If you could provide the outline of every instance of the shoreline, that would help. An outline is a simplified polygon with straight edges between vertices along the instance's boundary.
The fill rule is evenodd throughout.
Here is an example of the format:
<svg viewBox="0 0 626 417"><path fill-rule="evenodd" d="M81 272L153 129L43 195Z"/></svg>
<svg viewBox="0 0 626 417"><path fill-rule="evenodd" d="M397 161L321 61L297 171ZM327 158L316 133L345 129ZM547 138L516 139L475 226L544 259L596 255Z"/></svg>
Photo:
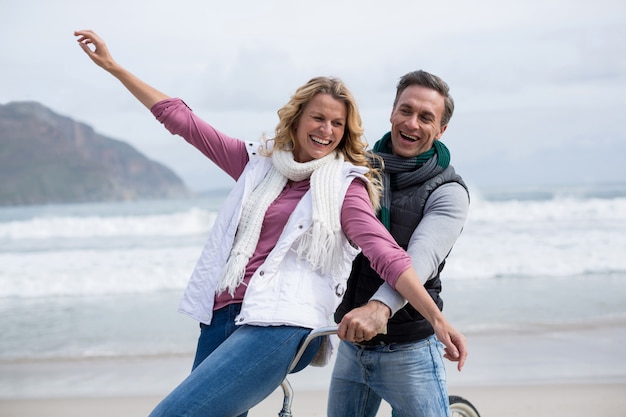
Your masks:
<svg viewBox="0 0 626 417"><path fill-rule="evenodd" d="M626 323L621 322L608 326L583 326L542 329L538 327L532 332L508 331L468 334L469 357L462 372L457 371L454 363L446 361L448 386L481 386L597 383L626 384L626 364L616 359L622 356L621 347L626 345ZM58 358L28 360L22 359L0 361L0 400L50 398L61 398L136 396L164 396L189 374L194 353L190 352L185 354L128 357ZM289 377L295 391L323 391L328 386L335 356L326 367L310 367Z"/></svg>
<svg viewBox="0 0 626 417"><path fill-rule="evenodd" d="M626 364L621 361L621 348L626 342L626 323L621 322L608 326L566 326L546 329L538 326L532 331L471 332L467 334L470 355L463 371L458 373L453 363L446 361L449 394L463 396L475 405L483 417L512 416L552 417L562 415L577 417L600 415L619 415L626 407ZM32 417L44 415L51 417L118 417L147 415L189 372L193 354L159 356L82 358L0 361L0 414L4 417ZM295 393L292 410L296 417L324 417L332 363L324 367L310 367L289 377ZM277 416L282 404L283 397L280 388L250 412L249 417ZM390 407L383 403L377 416L390 417Z"/></svg>
<svg viewBox="0 0 626 417"><path fill-rule="evenodd" d="M511 417L519 416L550 417L565 415L569 417L585 417L599 415L619 415L626 407L626 382L610 384L598 383L547 384L531 385L450 386L451 394L461 396L471 401L482 417L495 417L503 415ZM110 397L30 399L0 400L0 414L4 417L37 417L44 415L51 417L107 417L114 416L119 417L148 415L163 397L155 396L116 396ZM295 391L292 409L294 416L303 417L322 417L326 415L325 410L327 391ZM249 417L261 417L279 414L282 404L282 392L278 390L249 412ZM383 402L377 416L389 417L391 413L389 406Z"/></svg>

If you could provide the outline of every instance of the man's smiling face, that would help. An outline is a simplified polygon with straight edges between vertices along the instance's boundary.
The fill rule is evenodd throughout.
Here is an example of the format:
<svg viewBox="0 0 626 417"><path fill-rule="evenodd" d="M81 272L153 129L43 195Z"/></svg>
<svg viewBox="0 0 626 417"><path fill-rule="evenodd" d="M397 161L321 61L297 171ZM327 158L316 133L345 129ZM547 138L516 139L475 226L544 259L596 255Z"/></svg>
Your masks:
<svg viewBox="0 0 626 417"><path fill-rule="evenodd" d="M439 139L448 125L441 126L441 121L445 105L444 97L436 91L419 85L411 85L404 90L399 97L390 117L392 146L393 154L407 158L414 157L431 149L435 140Z"/></svg>

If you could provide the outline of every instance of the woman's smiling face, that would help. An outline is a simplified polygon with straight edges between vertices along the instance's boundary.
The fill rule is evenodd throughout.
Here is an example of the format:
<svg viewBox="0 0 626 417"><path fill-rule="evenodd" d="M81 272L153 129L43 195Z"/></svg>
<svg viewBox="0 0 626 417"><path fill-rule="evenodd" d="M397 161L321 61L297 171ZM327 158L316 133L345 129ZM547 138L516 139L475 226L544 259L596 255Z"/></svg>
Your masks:
<svg viewBox="0 0 626 417"><path fill-rule="evenodd" d="M343 101L333 98L330 94L320 93L315 95L305 107L295 126L296 138L295 148L293 149L294 159L301 163L324 157L334 151L339 145L344 135L347 115L347 106Z"/></svg>

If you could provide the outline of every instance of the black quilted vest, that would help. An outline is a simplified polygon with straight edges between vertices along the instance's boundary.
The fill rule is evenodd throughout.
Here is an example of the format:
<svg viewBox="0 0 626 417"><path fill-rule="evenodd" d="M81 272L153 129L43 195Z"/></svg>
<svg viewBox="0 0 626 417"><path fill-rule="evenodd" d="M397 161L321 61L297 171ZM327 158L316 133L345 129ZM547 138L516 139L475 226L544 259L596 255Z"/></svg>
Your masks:
<svg viewBox="0 0 626 417"><path fill-rule="evenodd" d="M449 166L445 171L425 182L392 192L390 212L391 228L390 232L398 244L403 248L407 248L410 238L423 216L424 207L429 196L437 187L450 182L456 182L467 188L461 177ZM367 303L372 295L376 292L383 281L371 267L368 259L361 252L354 261L346 292L342 301L335 313L334 318L338 324L348 311ZM398 311L389 321L386 335L379 335L364 344L370 345L387 344L393 342L410 342L423 339L433 334L434 330L427 320L408 303L404 308ZM440 296L441 288L440 274L445 264L445 260L439 265L437 275L425 283L425 287L439 308L443 310L443 301Z"/></svg>

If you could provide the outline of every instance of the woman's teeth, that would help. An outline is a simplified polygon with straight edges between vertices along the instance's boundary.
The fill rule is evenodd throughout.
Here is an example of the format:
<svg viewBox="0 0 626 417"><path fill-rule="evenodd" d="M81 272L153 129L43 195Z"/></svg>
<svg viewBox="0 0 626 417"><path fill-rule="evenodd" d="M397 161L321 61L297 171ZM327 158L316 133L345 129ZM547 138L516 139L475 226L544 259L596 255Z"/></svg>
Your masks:
<svg viewBox="0 0 626 417"><path fill-rule="evenodd" d="M313 136L311 136L311 139L315 142L322 145L326 145L330 144L330 141L328 140L324 140L320 138Z"/></svg>

